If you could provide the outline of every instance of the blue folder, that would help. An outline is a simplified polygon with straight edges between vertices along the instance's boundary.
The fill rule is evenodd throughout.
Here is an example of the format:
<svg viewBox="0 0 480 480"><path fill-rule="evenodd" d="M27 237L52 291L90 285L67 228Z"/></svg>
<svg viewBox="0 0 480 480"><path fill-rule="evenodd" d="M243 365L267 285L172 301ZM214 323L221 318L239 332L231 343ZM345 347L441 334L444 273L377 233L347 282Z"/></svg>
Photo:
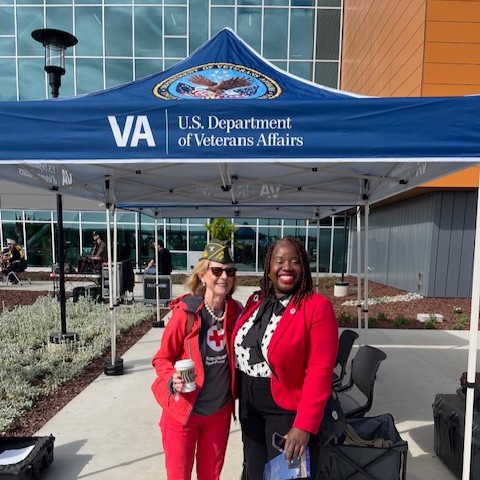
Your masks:
<svg viewBox="0 0 480 480"><path fill-rule="evenodd" d="M308 446L305 451L298 459L291 462L286 460L285 453L282 453L268 462L266 464L264 468L263 480L279 480L302 479L309 479L311 475L310 462L310 454Z"/></svg>

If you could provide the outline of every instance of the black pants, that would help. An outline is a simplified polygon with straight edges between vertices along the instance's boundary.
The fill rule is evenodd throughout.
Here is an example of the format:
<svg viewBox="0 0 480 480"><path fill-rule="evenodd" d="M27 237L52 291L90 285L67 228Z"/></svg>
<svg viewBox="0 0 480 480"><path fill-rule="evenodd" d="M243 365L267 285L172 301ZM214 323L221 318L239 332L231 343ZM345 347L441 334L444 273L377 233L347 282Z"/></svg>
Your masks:
<svg viewBox="0 0 480 480"><path fill-rule="evenodd" d="M274 432L284 435L291 429L297 412L281 409L273 400L270 387L270 379L253 377L240 373L241 379L240 392L240 417L244 450L244 468L246 473L245 480L262 480L264 464L281 453L272 446L272 437ZM316 466L318 454L318 443L315 436L311 436L310 444L311 464L312 469ZM315 474L312 470L312 479Z"/></svg>

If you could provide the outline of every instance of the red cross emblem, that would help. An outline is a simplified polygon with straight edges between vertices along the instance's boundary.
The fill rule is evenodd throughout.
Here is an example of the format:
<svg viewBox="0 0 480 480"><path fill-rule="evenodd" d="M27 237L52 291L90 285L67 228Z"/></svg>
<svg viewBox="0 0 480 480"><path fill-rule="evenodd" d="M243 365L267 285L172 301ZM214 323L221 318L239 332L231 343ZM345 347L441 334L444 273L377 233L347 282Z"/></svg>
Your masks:
<svg viewBox="0 0 480 480"><path fill-rule="evenodd" d="M215 351L218 352L222 351L225 347L225 334L223 329L218 329L214 326L209 328L207 335L207 343L210 348Z"/></svg>

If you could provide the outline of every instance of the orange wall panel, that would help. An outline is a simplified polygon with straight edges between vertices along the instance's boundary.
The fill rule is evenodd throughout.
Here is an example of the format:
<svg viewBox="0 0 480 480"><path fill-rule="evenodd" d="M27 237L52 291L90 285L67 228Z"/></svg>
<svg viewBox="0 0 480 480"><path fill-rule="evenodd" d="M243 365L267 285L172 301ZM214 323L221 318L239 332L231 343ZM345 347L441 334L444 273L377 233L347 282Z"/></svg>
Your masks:
<svg viewBox="0 0 480 480"><path fill-rule="evenodd" d="M426 0L403 0L395 3L385 0L344 0L344 19L341 82L341 88L363 94L397 96L419 94L421 86L421 77L418 73L423 63L423 49ZM398 81L397 72L401 72L409 82ZM418 81L418 85L412 85L413 81Z"/></svg>

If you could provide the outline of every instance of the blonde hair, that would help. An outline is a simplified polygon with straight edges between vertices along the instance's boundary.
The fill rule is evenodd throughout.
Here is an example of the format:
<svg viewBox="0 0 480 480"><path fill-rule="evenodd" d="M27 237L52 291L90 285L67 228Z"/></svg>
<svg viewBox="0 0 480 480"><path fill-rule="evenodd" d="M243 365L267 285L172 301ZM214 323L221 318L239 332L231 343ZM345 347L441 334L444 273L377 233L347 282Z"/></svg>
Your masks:
<svg viewBox="0 0 480 480"><path fill-rule="evenodd" d="M187 278L184 283L185 286L192 295L200 297L204 296L206 288L202 283L199 274L205 274L210 267L210 261L207 259L201 259L194 268L191 274ZM233 284L231 289L227 296L228 297L232 296L235 290L236 286L236 275L233 278Z"/></svg>

